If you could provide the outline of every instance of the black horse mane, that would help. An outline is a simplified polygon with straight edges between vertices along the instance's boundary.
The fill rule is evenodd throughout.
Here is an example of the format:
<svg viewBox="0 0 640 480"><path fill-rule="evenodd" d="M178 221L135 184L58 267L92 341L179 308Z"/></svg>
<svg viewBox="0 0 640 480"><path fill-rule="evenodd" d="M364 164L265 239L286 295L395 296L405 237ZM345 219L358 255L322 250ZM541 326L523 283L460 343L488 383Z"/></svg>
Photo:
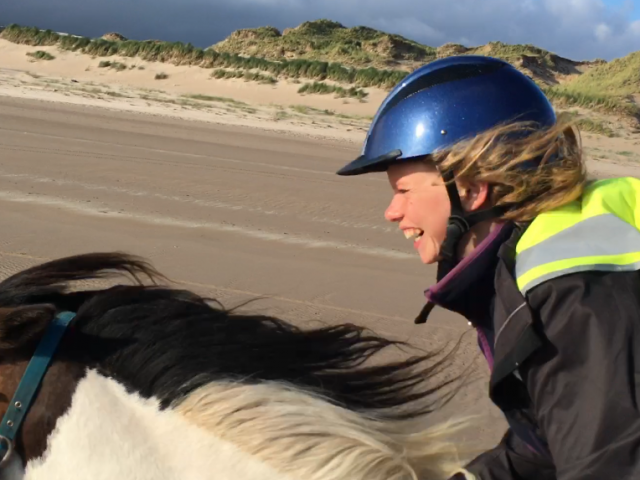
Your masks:
<svg viewBox="0 0 640 480"><path fill-rule="evenodd" d="M409 417L431 411L435 403L429 400L454 380L441 381L432 386L433 378L442 371L451 353L436 361L437 352L417 355L406 360L365 366L367 360L391 346L407 345L380 337L359 326L348 324L301 329L273 316L241 313L226 309L214 301L186 290L157 285L167 279L140 257L117 252L79 255L51 261L17 273L0 283L0 307L18 307L36 304L53 305L57 311L70 310L78 312L64 347L89 365L123 383L126 387L146 397L156 396L165 408L198 387L215 380L229 379L240 382L281 381L320 392L336 403L360 411L375 410L379 412L405 406L402 416ZM114 274L130 274L136 285L120 285L100 290L68 291L69 285L74 281L108 277ZM141 279L146 276L153 285L145 285Z"/></svg>

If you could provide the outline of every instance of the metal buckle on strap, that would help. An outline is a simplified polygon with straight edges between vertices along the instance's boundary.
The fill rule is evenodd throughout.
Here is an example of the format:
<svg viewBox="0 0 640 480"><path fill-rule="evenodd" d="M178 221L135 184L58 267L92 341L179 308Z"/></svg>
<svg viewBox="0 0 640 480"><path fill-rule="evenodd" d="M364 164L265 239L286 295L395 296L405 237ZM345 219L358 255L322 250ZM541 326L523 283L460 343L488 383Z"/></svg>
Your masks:
<svg viewBox="0 0 640 480"><path fill-rule="evenodd" d="M8 438L4 436L0 435L0 468L4 468L11 460L11 458L14 452L14 446L12 441Z"/></svg>

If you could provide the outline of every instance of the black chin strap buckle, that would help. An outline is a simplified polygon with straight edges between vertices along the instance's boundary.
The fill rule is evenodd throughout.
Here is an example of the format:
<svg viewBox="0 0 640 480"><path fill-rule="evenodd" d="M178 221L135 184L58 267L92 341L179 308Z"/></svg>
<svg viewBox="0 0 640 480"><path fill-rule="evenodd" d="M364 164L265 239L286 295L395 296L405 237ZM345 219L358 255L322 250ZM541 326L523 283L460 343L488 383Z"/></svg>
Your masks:
<svg viewBox="0 0 640 480"><path fill-rule="evenodd" d="M457 249L462 236L469 231L470 226L467 220L463 216L452 214L449 218L445 239L441 246L440 255L442 260L449 262L455 262L457 255Z"/></svg>

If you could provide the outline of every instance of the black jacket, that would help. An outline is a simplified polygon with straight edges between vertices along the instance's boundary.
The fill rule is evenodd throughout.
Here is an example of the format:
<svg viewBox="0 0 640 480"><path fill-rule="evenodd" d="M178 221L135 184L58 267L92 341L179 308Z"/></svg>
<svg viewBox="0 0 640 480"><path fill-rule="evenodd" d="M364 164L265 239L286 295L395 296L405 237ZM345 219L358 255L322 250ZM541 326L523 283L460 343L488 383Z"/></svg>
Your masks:
<svg viewBox="0 0 640 480"><path fill-rule="evenodd" d="M426 292L427 298L438 305L466 316L478 328L480 346L492 369L489 392L491 399L504 413L510 427L498 446L474 459L466 468L480 480L551 480L640 479L640 414L638 406L638 388L640 377L640 272L589 272L575 273L548 280L522 295L514 278L515 247L525 228L507 224L485 241L474 255L464 260L445 278Z"/></svg>

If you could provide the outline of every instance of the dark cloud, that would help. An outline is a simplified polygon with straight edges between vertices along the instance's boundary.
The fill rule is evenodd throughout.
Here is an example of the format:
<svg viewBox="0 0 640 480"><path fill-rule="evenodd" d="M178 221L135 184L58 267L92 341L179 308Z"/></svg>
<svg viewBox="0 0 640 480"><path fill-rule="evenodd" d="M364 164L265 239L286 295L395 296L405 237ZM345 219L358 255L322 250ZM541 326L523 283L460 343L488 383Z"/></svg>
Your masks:
<svg viewBox="0 0 640 480"><path fill-rule="evenodd" d="M320 18L331 18L348 26L365 25L404 35L435 47L447 42L475 45L497 40L509 43L530 43L574 59L615 58L640 49L640 21L630 21L633 3L627 1L618 7L607 7L602 0L455 0L241 0L100 0L21 0L17 2L5 2L0 8L0 21L48 28L94 37L113 30L135 39L155 38L165 40L190 42L203 48L223 39L235 29L271 25L281 29L294 26L304 21Z"/></svg>

